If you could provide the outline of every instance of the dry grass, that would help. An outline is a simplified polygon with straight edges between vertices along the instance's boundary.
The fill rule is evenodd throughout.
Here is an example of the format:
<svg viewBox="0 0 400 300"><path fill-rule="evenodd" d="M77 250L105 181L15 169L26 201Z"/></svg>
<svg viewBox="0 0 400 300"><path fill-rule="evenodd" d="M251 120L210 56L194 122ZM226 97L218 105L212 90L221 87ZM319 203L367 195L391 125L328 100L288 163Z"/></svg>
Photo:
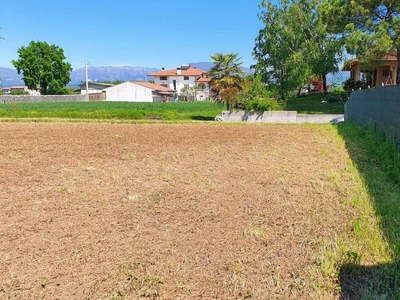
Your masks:
<svg viewBox="0 0 400 300"><path fill-rule="evenodd" d="M267 125L263 126L215 125L156 125L56 123L2 123L0 129L0 220L0 295L8 299L133 299L142 297L164 299L335 299L339 298L337 262L346 252L359 211L353 204L354 190L359 187L358 179L349 174L349 158L343 143L333 126Z"/></svg>

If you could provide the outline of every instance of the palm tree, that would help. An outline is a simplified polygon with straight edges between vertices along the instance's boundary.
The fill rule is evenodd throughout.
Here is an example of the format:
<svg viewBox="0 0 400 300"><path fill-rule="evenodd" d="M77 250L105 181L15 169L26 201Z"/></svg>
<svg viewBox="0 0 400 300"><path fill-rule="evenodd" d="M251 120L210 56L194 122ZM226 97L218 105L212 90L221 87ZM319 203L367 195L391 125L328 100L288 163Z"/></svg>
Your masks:
<svg viewBox="0 0 400 300"><path fill-rule="evenodd" d="M227 54L217 53L211 56L214 62L214 66L209 70L208 75L211 79L210 82L211 89L214 93L215 97L220 97L225 101L227 106L227 110L231 109L236 99L238 94L243 88L245 80L243 79L244 72L241 66L243 62L240 62L241 58L238 57L238 53L233 53Z"/></svg>

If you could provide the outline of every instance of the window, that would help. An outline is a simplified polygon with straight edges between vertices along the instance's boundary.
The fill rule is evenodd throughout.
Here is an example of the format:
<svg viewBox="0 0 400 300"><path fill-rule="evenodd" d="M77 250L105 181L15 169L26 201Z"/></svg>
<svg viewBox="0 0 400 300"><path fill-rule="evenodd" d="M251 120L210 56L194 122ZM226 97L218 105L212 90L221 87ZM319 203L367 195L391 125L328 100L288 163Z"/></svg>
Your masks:
<svg viewBox="0 0 400 300"><path fill-rule="evenodd" d="M160 76L160 80L167 80L167 76Z"/></svg>
<svg viewBox="0 0 400 300"><path fill-rule="evenodd" d="M184 76L184 80L189 80L189 76Z"/></svg>

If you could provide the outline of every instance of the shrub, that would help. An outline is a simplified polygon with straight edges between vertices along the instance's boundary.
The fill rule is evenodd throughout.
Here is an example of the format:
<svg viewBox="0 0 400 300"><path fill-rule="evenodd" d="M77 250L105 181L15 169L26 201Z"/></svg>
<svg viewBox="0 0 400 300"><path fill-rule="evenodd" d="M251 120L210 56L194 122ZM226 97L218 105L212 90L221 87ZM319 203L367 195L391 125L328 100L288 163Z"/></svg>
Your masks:
<svg viewBox="0 0 400 300"><path fill-rule="evenodd" d="M311 91L318 92L324 91L323 90L323 82L317 78L310 78L310 81L313 87Z"/></svg>
<svg viewBox="0 0 400 300"><path fill-rule="evenodd" d="M266 111L279 110L283 108L281 106L276 99L270 98L255 98L245 101L244 105L246 110L261 111Z"/></svg>
<svg viewBox="0 0 400 300"><path fill-rule="evenodd" d="M28 95L30 94L26 91L18 89L14 89L16 90L13 90L9 93L12 95Z"/></svg>
<svg viewBox="0 0 400 300"><path fill-rule="evenodd" d="M335 88L335 89L330 91L329 93L329 97L327 100L328 104L329 103L346 102L348 99L348 93L342 88Z"/></svg>
<svg viewBox="0 0 400 300"><path fill-rule="evenodd" d="M368 86L365 80L360 80L356 81L352 78L350 78L346 80L343 85L344 90L346 90L349 96L352 91L362 89L367 89L368 87Z"/></svg>

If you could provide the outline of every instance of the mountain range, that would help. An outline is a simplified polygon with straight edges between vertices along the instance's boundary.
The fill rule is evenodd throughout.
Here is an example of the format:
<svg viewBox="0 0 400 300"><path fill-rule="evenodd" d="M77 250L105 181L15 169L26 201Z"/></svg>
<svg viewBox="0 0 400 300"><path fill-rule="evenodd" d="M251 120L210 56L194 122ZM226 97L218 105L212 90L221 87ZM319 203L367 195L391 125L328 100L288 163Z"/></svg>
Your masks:
<svg viewBox="0 0 400 300"><path fill-rule="evenodd" d="M114 81L119 80L124 81L131 80L146 81L152 78L147 78L147 74L161 70L161 68L155 68L135 66L122 66L118 67L112 66L102 66L98 67L88 66L88 77L91 82L100 81ZM21 74L18 74L15 69L0 67L1 82L3 87L7 87L17 85L24 85ZM76 86L86 81L85 67L71 71L71 82L67 85L72 86ZM202 70L207 71L211 69L214 64L211 62L197 62L188 64ZM243 68L246 73L250 72L250 68Z"/></svg>
<svg viewBox="0 0 400 300"><path fill-rule="evenodd" d="M146 81L153 78L147 76L147 74L161 70L162 69L136 66L123 66L119 67L111 66L102 66L98 67L88 66L88 77L91 82L100 81L114 81L118 80L125 81L131 80ZM24 85L21 73L19 75L15 69L0 67L0 82L2 87L8 87L18 85ZM80 68L71 72L71 82L67 85L72 86L77 86L86 81L85 68ZM213 62L197 62L188 64L201 70L208 71L214 66ZM342 78L342 74L328 75L328 82L336 82L340 83L344 81ZM244 72L247 74L251 73L250 68L243 67Z"/></svg>

